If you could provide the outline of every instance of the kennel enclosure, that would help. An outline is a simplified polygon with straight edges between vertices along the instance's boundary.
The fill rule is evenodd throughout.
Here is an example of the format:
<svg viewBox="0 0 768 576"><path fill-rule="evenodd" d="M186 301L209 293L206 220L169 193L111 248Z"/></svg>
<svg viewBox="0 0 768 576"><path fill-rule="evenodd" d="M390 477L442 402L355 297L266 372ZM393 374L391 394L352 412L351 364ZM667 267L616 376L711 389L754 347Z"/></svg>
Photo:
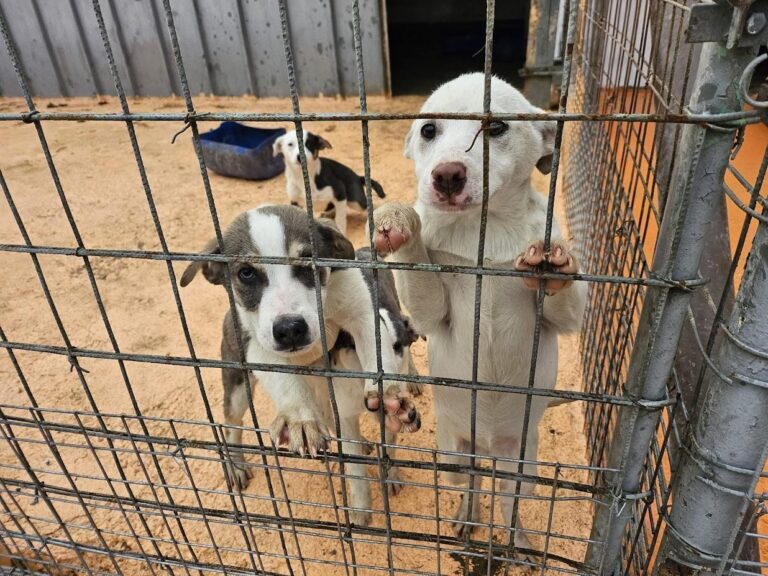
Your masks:
<svg viewBox="0 0 768 576"><path fill-rule="evenodd" d="M471 463L472 495L487 507L475 535L462 540L450 533L447 501L458 496L439 476L449 469L433 446L389 446L384 441L384 420L379 420L371 454L361 459L378 471L380 493L371 527L351 524L346 493L348 455L337 441L319 461L307 461L271 445L261 405L251 399L243 446L228 446L209 382L218 383L215 368L250 369L242 349L240 363L227 363L197 353L192 309L178 289L177 268L190 261L227 258L174 250L147 165L140 123L167 125L169 137L181 129L203 185L198 197L221 244L220 212L227 184L209 177L198 132L212 122L292 123L298 132L327 121L358 126L368 195L376 140L371 137L372 125L420 118L418 111L370 112L366 89L377 68L365 52L368 26L356 1L336 16L353 41L344 49L358 112L314 112L300 96L302 65L296 55L292 5L284 0L262 3L277 15L280 42L270 54L290 94L289 112L262 112L256 99L249 112L196 108L198 87L186 77L191 55L174 1L143 3L155 16L158 53L182 96L184 111L148 110L128 97L127 81L115 55L125 30L106 23L105 13L115 2L69 3L82 16L85 8L102 45L88 57L109 74L99 90L116 96L120 111L45 109L25 63L11 3L0 3L4 66L17 80L23 110L0 111L2 129L33 131L54 187L70 240L38 244L29 232L12 167L0 166L0 182L14 236L0 245L2 256L29 258L42 304L53 319L56 340L19 339L0 314L3 380L19 386L0 406L0 570L98 574L168 573L279 574L499 574L531 567L541 573L636 574L689 569L706 573L759 574L767 568L765 511L768 386L768 317L768 224L763 186L768 157L764 125L766 104L750 95L750 84L768 33L765 2L713 2L574 0L560 3L560 41L552 61L562 62L558 111L531 115L490 114L492 95L487 81L484 111L473 114L440 113L437 117L507 122L552 119L559 124L548 199L547 243L556 201L562 201L583 271L572 279L590 284L590 298L579 343L582 388L548 391L534 388L535 362L528 388L400 374L395 378L427 384L507 393L572 401L584 423L585 458L566 462L539 461L536 476L523 475L523 462L532 458L522 444L514 473L501 471L498 456L475 456ZM85 121L98 127L122 126L159 249L87 246L74 206L78 193L60 176L67 158L48 144L52 125ZM100 266L105 260L161 267L173 317L183 335L185 354L124 351ZM94 307L91 320L108 334L102 346L74 340L51 278L55 258L81 264ZM139 388L153 380L145 368L164 374L192 374L192 389L204 408L201 418L169 417L140 402ZM34 359L61 357L82 391L81 405L73 410L50 404L39 390L43 378ZM502 477L517 482L515 515L534 510L539 521L527 530L537 549L518 551L495 511ZM476 267L426 266L437 273L474 275L476 310L480 310L485 275L520 277L527 273L485 266L482 224ZM239 494L222 480L233 451L245 453L256 478L254 489ZM98 389L101 365L109 365L130 410L104 410ZM417 494L418 507L404 510L388 495L387 469L395 464L406 472L400 486ZM300 368L277 365L258 368L323 376L332 392L334 378L373 377L381 384L385 374L337 372L329 366ZM391 268L402 274L417 266L318 259L314 254L301 262L310 266ZM492 74L496 3L487 1L483 56L486 75ZM537 486L530 499L519 495L522 482ZM471 340L477 358L480 313ZM485 130L481 140L487 162L490 137ZM743 159L749 153L759 160L747 171ZM227 281L228 304L235 308L231 280ZM538 327L545 293L537 295ZM483 214L487 215L487 163Z"/></svg>

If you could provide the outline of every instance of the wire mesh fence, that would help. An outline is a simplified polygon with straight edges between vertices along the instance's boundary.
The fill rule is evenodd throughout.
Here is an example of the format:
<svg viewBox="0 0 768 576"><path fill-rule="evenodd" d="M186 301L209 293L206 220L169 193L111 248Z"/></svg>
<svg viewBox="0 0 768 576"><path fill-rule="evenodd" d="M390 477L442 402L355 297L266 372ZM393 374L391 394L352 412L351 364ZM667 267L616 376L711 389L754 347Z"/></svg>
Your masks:
<svg viewBox="0 0 768 576"><path fill-rule="evenodd" d="M351 12L360 106L356 113L301 111L285 0L277 0L292 107L287 113L198 111L189 88L170 0L163 0L166 29L184 99L184 112L135 111L122 86L99 0L92 1L120 108L118 113L43 111L29 91L5 14L0 11L0 33L24 94L24 112L0 112L0 121L25 123L17 130L34 130L74 243L35 244L11 187L0 171L0 186L22 243L0 245L3 255L29 258L56 328L55 338L24 340L0 330L0 344L7 352L6 386L18 386L23 401L0 404L0 568L44 573L131 574L135 573L394 574L499 574L531 568L543 573L597 574L606 568L598 561L612 536L591 526L601 511L611 517L627 514L627 527L619 530L621 573L646 573L654 567L667 524L679 454L683 450L706 364L730 309L731 279L736 283L766 200L760 195L768 161L767 142L749 132L761 118L761 110L700 111L687 107L699 57L697 46L684 42L692 5L666 0L626 3L603 0L562 2L564 33L561 99L557 113L491 114L494 1L487 1L484 110L474 113L368 112L358 3ZM224 245L219 213L222 193L209 178L200 143L200 125L213 121L293 122L299 134L315 121L359 122L368 206L372 206L369 124L419 118L521 121L553 119L558 124L544 235L548 245L561 182L569 229L583 268L570 279L590 285L589 302L580 338L582 389L536 389L536 363L531 363L528 387L481 381L475 368L471 380L385 372L382 366L380 321L374 322L377 371L341 371L330 364L326 336L322 335L322 361L306 366L249 363L238 323L238 361L201 357L196 350L194 322L184 304L174 264L198 261L232 262L233 256L172 251L135 127L139 123L178 123L190 133L206 206L218 245ZM379 414L372 439L335 442L316 460L274 447L263 407L248 386L247 420L240 426L222 423L211 389L220 368L322 377L333 399L335 380L373 378L382 396L385 379L470 390L474 424L479 394L496 391L520 396L527 406L520 436L525 439L533 400L572 401L584 423L585 453L567 461L546 461L521 445L517 459L476 454L474 432L467 451L460 454L435 449L429 436L423 443L387 443L384 415ZM662 221L679 167L686 126L727 133L729 139L761 147L759 166L746 172L736 154L727 169L726 192L735 209L745 212L729 261L728 280L717 288L705 278L678 277L652 269ZM49 122L123 122L159 249L91 248L84 239L73 204L77 192L66 187L59 173L59 157L45 136ZM647 398L625 388L648 290L704 294L708 328L700 333L695 305L687 317L698 360L694 377L677 364L661 398ZM180 354L126 352L119 344L119 328L102 295L101 261L161 265L171 291L168 310L157 322L179 321L186 350ZM488 200L489 132L483 130L484 188L476 266L453 266L319 258L316 245L307 258L248 257L262 266L310 265L318 287L322 268L363 268L404 273L415 270L474 276L474 332L466 337L477 366L484 278L563 277L487 266L484 257ZM92 321L107 333L106 346L77 345L67 332L67 317L48 278L48 258L74 259L81 263L94 304ZM744 529L735 535L727 566L733 573L757 573L766 568L767 556L744 554L767 538L762 522L768 477L758 470ZM157 414L139 401L136 387L172 381L191 371L205 418L196 419ZM41 355L57 359L51 378L69 370L81 389L78 410L49 405L39 390L34 358ZM650 445L617 465L610 458L622 412L649 412L654 419ZM457 536L451 528L453 509L463 489L445 482L445 473L469 473L472 498L483 504L472 536ZM350 481L362 479L375 487L369 526L356 525L347 492ZM535 545L529 550L516 549L512 526L499 513L502 496L514 499L513 517L526 516L525 531ZM131 412L115 412L100 406L103 388L101 365L114 369L108 383L126 398ZM236 454L243 455L254 478L248 490L237 491L225 475ZM638 489L617 491L610 479L635 466L641 470ZM538 349L545 292L538 290L533 357ZM308 215L313 213L306 151L300 146ZM361 463L377 471L374 478L355 476L350 466ZM231 277L224 275L230 310L237 310ZM393 497L400 489L412 492L406 509ZM456 455L471 456L468 465L449 462ZM339 414L333 403L335 435L340 436ZM357 442L372 448L369 452L348 449ZM388 475L393 466L403 472L397 480ZM229 444L234 429L243 443ZM323 318L323 301L317 292L318 313ZM374 308L378 309L379 289L373 289Z"/></svg>

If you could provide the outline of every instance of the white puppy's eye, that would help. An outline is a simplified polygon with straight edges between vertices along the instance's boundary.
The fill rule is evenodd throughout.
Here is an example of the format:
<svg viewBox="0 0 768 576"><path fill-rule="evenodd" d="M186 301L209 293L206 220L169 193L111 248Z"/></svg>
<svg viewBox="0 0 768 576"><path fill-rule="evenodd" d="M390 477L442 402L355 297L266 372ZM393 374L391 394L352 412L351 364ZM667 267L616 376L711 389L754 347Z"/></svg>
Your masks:
<svg viewBox="0 0 768 576"><path fill-rule="evenodd" d="M291 142L289 144L288 142L288 147L291 148L295 145Z"/></svg>
<svg viewBox="0 0 768 576"><path fill-rule="evenodd" d="M431 140L435 138L436 134L436 127L434 123L425 123L421 128L420 132L422 137L427 140Z"/></svg>
<svg viewBox="0 0 768 576"><path fill-rule="evenodd" d="M509 128L508 124L504 122L498 121L492 121L489 126L489 132L491 136L499 136L506 132Z"/></svg>

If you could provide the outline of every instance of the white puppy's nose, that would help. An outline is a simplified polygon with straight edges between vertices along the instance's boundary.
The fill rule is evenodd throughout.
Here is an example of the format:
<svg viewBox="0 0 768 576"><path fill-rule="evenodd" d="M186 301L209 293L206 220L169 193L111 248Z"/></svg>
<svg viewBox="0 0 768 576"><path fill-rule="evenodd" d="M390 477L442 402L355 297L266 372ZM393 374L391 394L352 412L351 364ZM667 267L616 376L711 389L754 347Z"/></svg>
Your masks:
<svg viewBox="0 0 768 576"><path fill-rule="evenodd" d="M457 194L463 190L467 179L467 172L466 167L463 163L457 162L448 162L440 164L432 170L431 175L433 179L433 186L436 191L449 197Z"/></svg>

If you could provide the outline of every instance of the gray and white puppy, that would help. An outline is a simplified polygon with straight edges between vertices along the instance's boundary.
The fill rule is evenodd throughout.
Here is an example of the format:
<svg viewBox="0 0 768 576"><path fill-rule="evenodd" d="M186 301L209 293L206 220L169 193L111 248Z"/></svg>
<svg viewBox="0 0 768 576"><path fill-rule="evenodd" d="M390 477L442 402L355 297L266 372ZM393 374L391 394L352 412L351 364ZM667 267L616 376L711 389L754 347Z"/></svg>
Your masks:
<svg viewBox="0 0 768 576"><path fill-rule="evenodd" d="M374 338L375 317L369 287L363 272L358 269L319 269L320 286L316 287L312 267L305 265L262 264L253 261L253 257L308 257L311 253L309 217L300 209L290 206L263 206L238 215L223 235L223 251L215 240L208 243L203 253L230 255L234 260L228 263L247 362L263 364L322 365L321 330L325 329L329 346L333 346L341 329L354 341L355 365L367 371L377 372L376 344ZM261 383L275 405L276 416L270 428L274 443L300 453L314 456L326 447L326 438L333 421L326 378L265 371L253 371L249 374ZM375 381L336 377L333 381L343 439L360 440L359 416L366 408L378 411L380 404ZM241 445L243 416L248 405L247 382L241 370L223 369L225 423L232 426L226 430L226 441L231 447ZM405 386L402 382L386 381L383 401L386 425L393 438L398 431L416 431L420 425L420 417L412 402L404 397ZM330 220L317 219L314 241L318 258L354 259L354 248ZM354 523L364 525L370 521L370 490L364 465L350 465L350 473L358 479L350 481ZM227 262L195 261L188 266L181 278L181 286L189 285L199 270L212 284L224 284ZM398 341L395 331L381 330L381 356L383 370L388 373L403 373L403 360L396 350ZM239 361L239 348L232 315L228 312L224 320L221 353L223 361ZM253 476L236 448L228 471L235 487L242 490ZM343 447L350 454L362 454L363 442L351 442ZM316 296L319 287L326 326L320 326Z"/></svg>

